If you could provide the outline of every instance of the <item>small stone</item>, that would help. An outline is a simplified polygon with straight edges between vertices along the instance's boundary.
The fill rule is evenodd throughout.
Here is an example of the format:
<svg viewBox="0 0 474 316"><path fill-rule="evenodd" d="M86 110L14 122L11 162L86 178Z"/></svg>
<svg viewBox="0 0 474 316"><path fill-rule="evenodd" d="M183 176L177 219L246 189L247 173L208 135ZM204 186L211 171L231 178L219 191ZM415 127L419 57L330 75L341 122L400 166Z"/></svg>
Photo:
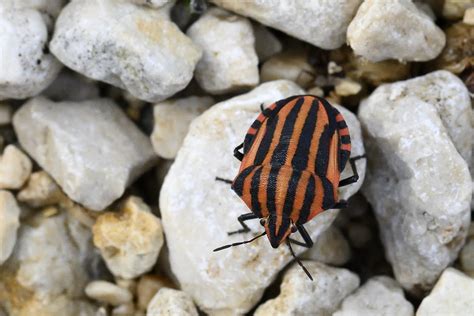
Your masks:
<svg viewBox="0 0 474 316"><path fill-rule="evenodd" d="M99 216L93 228L94 243L99 249L110 271L116 276L127 279L134 278L150 270L155 264L164 241L163 233L160 219L154 216L149 208L140 198L134 197L130 197L124 203L119 213L109 212Z"/></svg>
<svg viewBox="0 0 474 316"><path fill-rule="evenodd" d="M262 238L246 246L236 247L217 253L211 252L214 248L233 242L251 238L252 234L236 236L228 236L227 232L238 229L237 216L250 212L240 198L235 195L227 184L215 180L216 176L232 180L236 176L240 164L232 155L233 149L243 141L245 134L260 112L260 106L268 107L272 103L287 97L305 93L293 82L281 80L262 84L250 92L216 104L193 121L187 136L165 180L160 192L160 207L169 250L171 267L183 290L187 292L205 313L246 313L258 302L267 286L273 281L281 269L292 259L287 247L272 248L266 238ZM351 132L353 156L364 154L360 126L355 115L343 107L336 106L344 117ZM339 212L338 210L328 210L304 225L314 240L329 227ZM356 192L362 184L365 171L365 160L357 160L360 179L356 184L340 189L340 198L347 199ZM261 225L255 220L248 223L253 233L261 232ZM342 179L351 175L350 167L346 167L342 175ZM302 252L303 248L297 246L296 253Z"/></svg>
<svg viewBox="0 0 474 316"><path fill-rule="evenodd" d="M471 0L445 0L442 12L443 17L453 20L460 19L462 18L466 10L471 7L474 7L474 2Z"/></svg>
<svg viewBox="0 0 474 316"><path fill-rule="evenodd" d="M474 279L467 276L454 268L447 268L441 275L431 293L423 299L417 311L416 316L449 315L469 316L474 314Z"/></svg>
<svg viewBox="0 0 474 316"><path fill-rule="evenodd" d="M364 57L370 61L375 62L390 59L409 61L426 61L435 58L441 51L445 44L445 34L433 22L430 17L416 7L411 0L388 0L384 1L368 0L363 2L348 28L347 35L348 42L356 54Z"/></svg>
<svg viewBox="0 0 474 316"><path fill-rule="evenodd" d="M307 92L308 94L320 97L324 97L324 90L321 88L317 86L315 86L307 90Z"/></svg>
<svg viewBox="0 0 474 316"><path fill-rule="evenodd" d="M343 78L341 79L337 78L335 82L335 92L340 96L349 96L358 94L361 90L362 88L361 84L348 78Z"/></svg>
<svg viewBox="0 0 474 316"><path fill-rule="evenodd" d="M151 137L151 141L156 153L160 156L166 159L174 159L188 131L191 121L198 116L213 104L214 100L210 97L201 97L193 96L191 97L164 101L154 106L154 128Z"/></svg>
<svg viewBox="0 0 474 316"><path fill-rule="evenodd" d="M255 47L256 53L258 57L259 62L263 62L267 60L276 54L281 52L283 47L280 41L269 29L262 25L257 22L252 23L255 39Z"/></svg>
<svg viewBox="0 0 474 316"><path fill-rule="evenodd" d="M311 248L300 257L304 259L312 260L331 265L340 266L348 262L351 256L350 246L342 233L338 228L331 226L320 235L315 242L312 248Z"/></svg>
<svg viewBox="0 0 474 316"><path fill-rule="evenodd" d="M473 26L474 24L474 7L472 7L467 9L466 10L464 14L463 21L464 25L465 24Z"/></svg>
<svg viewBox="0 0 474 316"><path fill-rule="evenodd" d="M307 55L301 51L291 51L278 54L269 59L262 65L260 74L262 82L284 79L292 81L303 87L307 87L313 83L315 78L315 70L308 62Z"/></svg>
<svg viewBox="0 0 474 316"><path fill-rule="evenodd" d="M0 101L0 126L7 125L11 123L12 115L12 109L10 105L5 103L1 103Z"/></svg>
<svg viewBox="0 0 474 316"><path fill-rule="evenodd" d="M125 115L114 102L106 99L99 99L81 102L65 102L55 103L44 98L37 97L31 100L21 107L14 115L13 124L19 140L22 146L35 160L58 184L71 199L93 210L102 210L122 195L127 186L154 164L156 158L149 140Z"/></svg>
<svg viewBox="0 0 474 316"><path fill-rule="evenodd" d="M347 28L358 7L362 1L358 0L336 1L270 1L250 0L244 1L212 0L211 2L226 9L251 18L263 24L279 30L299 39L310 43L324 49L334 49L342 46L345 42L345 37Z"/></svg>
<svg viewBox="0 0 474 316"><path fill-rule="evenodd" d="M163 316L198 316L197 310L191 298L187 293L180 291L172 289L166 288L161 288L158 292L153 298L150 302L148 306L146 316L154 316L158 315Z"/></svg>
<svg viewBox="0 0 474 316"><path fill-rule="evenodd" d="M97 301L115 306L131 302L133 298L132 294L127 290L120 287L112 283L105 281L91 281L85 288L85 292L88 297Z"/></svg>
<svg viewBox="0 0 474 316"><path fill-rule="evenodd" d="M34 208L51 205L60 203L62 201L67 198L56 183L54 181L45 171L41 171L32 173L25 187L19 192L17 196L18 200L29 205Z"/></svg>
<svg viewBox="0 0 474 316"><path fill-rule="evenodd" d="M250 21L246 18L238 16L218 8L214 8L209 10L196 22L188 29L187 34L194 42L202 48L203 52L203 56L197 65L195 74L197 82L206 91L213 94L220 94L237 91L255 86L259 83L258 64L258 60L255 48L255 39Z"/></svg>
<svg viewBox="0 0 474 316"><path fill-rule="evenodd" d="M333 314L333 316L377 316L381 315L388 316L414 316L414 309L411 303L405 299L403 291L396 281L386 276L378 276L370 279L352 294L345 298L339 311Z"/></svg>
<svg viewBox="0 0 474 316"><path fill-rule="evenodd" d="M146 310L147 307L155 294L161 289L165 287L168 288L174 288L173 284L170 280L165 277L156 275L143 275L139 280L137 286L137 305L140 310Z"/></svg>
<svg viewBox="0 0 474 316"><path fill-rule="evenodd" d="M8 259L12 252L16 242L17 236L17 231L20 225L20 210L14 197L9 191L0 190L0 266Z"/></svg>
<svg viewBox="0 0 474 316"><path fill-rule="evenodd" d="M285 274L280 289L280 295L274 299L272 299L259 306L255 313L255 316L270 316L301 315L324 316L331 315L336 311L343 299L355 290L360 285L359 277L355 274L345 269L330 267L314 261L302 261L303 264L313 276L314 280L312 282L295 262Z"/></svg>
<svg viewBox="0 0 474 316"><path fill-rule="evenodd" d="M470 206L472 191L472 184L468 168L472 158L472 147L471 105L468 91L459 78L446 71L437 71L414 79L381 86L374 91L369 98L360 105L359 116L366 135L368 161L370 166L363 192L373 207L379 226L388 261L392 264L395 277L406 289L417 296L430 289L443 270L456 259L465 239L470 222Z"/></svg>
<svg viewBox="0 0 474 316"><path fill-rule="evenodd" d="M342 67L333 61L330 61L327 66L327 71L329 75L336 74L336 73L340 73L343 69Z"/></svg>
<svg viewBox="0 0 474 316"><path fill-rule="evenodd" d="M99 98L100 94L98 85L90 79L76 73L69 71L62 71L46 90L43 91L42 95L54 101L86 101L86 100ZM74 86L74 90L70 88Z"/></svg>
<svg viewBox="0 0 474 316"><path fill-rule="evenodd" d="M17 189L23 186L23 185L31 174L32 167L32 163L28 156L26 155L14 145L8 145L4 150L3 154L0 157L0 189Z"/></svg>
<svg viewBox="0 0 474 316"><path fill-rule="evenodd" d="M91 78L102 81L126 90L139 99L151 102L158 102L185 88L192 78L195 66L201 56L201 50L188 38L169 19L167 10L158 10L136 5L122 1L108 0L81 0L69 3L61 12L56 23L54 35L49 47L55 56L70 68Z"/></svg>

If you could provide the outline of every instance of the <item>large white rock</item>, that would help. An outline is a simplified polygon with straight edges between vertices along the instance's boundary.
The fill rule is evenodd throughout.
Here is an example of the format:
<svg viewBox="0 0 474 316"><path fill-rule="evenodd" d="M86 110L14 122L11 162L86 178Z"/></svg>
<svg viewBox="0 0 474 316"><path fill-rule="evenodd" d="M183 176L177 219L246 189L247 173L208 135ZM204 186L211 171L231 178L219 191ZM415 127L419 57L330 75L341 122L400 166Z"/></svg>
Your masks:
<svg viewBox="0 0 474 316"><path fill-rule="evenodd" d="M252 234L228 237L227 232L240 228L237 218L240 214L249 212L243 202L233 193L228 184L215 181L216 176L232 179L236 176L240 163L232 155L233 148L243 141L246 131L258 115L262 103L267 106L274 102L289 96L304 93L301 89L292 82L282 80L263 84L246 94L241 95L215 105L194 120L179 152L165 180L160 193L160 208L170 255L171 266L182 287L204 311L211 314L222 313L246 313L259 300L265 289L274 279L279 271L292 259L287 247L272 248L266 238L262 238L249 245L229 249L221 252L213 253L214 248L232 242L250 238ZM359 155L364 152L359 124L355 116L343 108L339 107L347 122L353 139L353 155ZM313 239L330 226L339 210L329 210L319 216L306 225ZM363 180L365 165L365 160L358 160L361 179L358 183L341 189L341 198L347 198L358 190ZM249 223L254 233L262 230L257 220ZM352 173L346 167L343 178ZM299 254L303 249L297 246L296 250Z"/></svg>
<svg viewBox="0 0 474 316"><path fill-rule="evenodd" d="M48 86L55 78L62 66L56 59L46 48L48 44L48 34L51 30L53 22L34 9L22 8L16 9L12 7L7 3L0 2L0 100L12 98L13 99L21 99L36 95Z"/></svg>
<svg viewBox="0 0 474 316"><path fill-rule="evenodd" d="M334 49L342 46L345 42L345 37L347 28L358 7L362 1L358 0L334 1L316 0L311 1L303 0L284 1L264 0L249 0L243 1L221 0L211 0L217 5L229 10L256 20L263 24L280 30L292 36L325 49Z"/></svg>
<svg viewBox="0 0 474 316"><path fill-rule="evenodd" d="M17 238L17 231L20 225L20 209L13 195L8 191L0 190L0 265L4 263L8 259L12 252Z"/></svg>
<svg viewBox="0 0 474 316"><path fill-rule="evenodd" d="M360 106L359 117L366 133L368 159L370 163L364 193L374 208L388 259L392 264L396 279L408 290L417 294L430 289L440 274L456 257L464 242L470 222L471 180L467 163L471 158L471 138L472 132L470 102L466 88L457 77L446 71L439 71L414 79L380 86Z"/></svg>
<svg viewBox="0 0 474 316"><path fill-rule="evenodd" d="M310 281L300 267L295 263L285 274L281 285L280 294L277 298L270 300L259 306L255 313L255 316L276 316L297 315L330 316L335 312L344 298L354 291L359 285L360 281L358 276L348 270L339 268L334 268L315 261L303 261L303 263L308 270L314 277L314 281Z"/></svg>
<svg viewBox="0 0 474 316"><path fill-rule="evenodd" d="M148 306L146 315L149 316L198 316L197 310L190 296L184 292L172 289L166 288L161 288L158 292L151 300Z"/></svg>
<svg viewBox="0 0 474 316"><path fill-rule="evenodd" d="M403 291L399 284L394 280L385 276L378 276L370 279L361 287L352 294L345 298L340 309L332 316L378 316L382 315L387 316L414 316L414 309L411 303L405 299Z"/></svg>
<svg viewBox="0 0 474 316"><path fill-rule="evenodd" d="M21 145L36 161L44 170L48 172L71 199L93 210L102 210L122 195L126 187L153 164L155 157L150 141L126 116L115 103L106 99L99 99L81 102L69 102L55 103L44 98L37 97L31 100L21 107L14 115L13 124Z"/></svg>
<svg viewBox="0 0 474 316"><path fill-rule="evenodd" d="M28 156L26 155L14 145L8 145L4 150L2 155L0 157L0 189L19 189L25 182L31 174L32 167L32 163Z"/></svg>
<svg viewBox="0 0 474 316"><path fill-rule="evenodd" d="M451 315L462 316L469 316L474 314L474 279L453 268L447 268L442 274L432 291L421 303L415 316Z"/></svg>
<svg viewBox="0 0 474 316"><path fill-rule="evenodd" d="M218 8L214 8L209 10L196 22L188 29L187 34L194 42L202 48L203 52L203 56L197 65L195 74L197 82L205 91L215 94L222 94L256 86L259 82L258 59L255 48L255 39L252 26L250 22L247 18L241 17Z"/></svg>
<svg viewBox="0 0 474 316"><path fill-rule="evenodd" d="M195 65L201 56L201 50L187 38L169 18L167 10L158 10L132 4L127 2L114 0L77 0L69 3L62 11L57 21L53 38L49 47L56 57L70 68L91 78L102 81L127 90L137 98L152 102L156 102L164 99L185 88L192 78Z"/></svg>
<svg viewBox="0 0 474 316"><path fill-rule="evenodd" d="M154 126L151 139L155 152L160 156L167 159L174 159L188 131L191 121L198 116L214 103L213 97L202 97L192 96L184 98L164 101L155 105L153 110L154 116Z"/></svg>
<svg viewBox="0 0 474 316"><path fill-rule="evenodd" d="M363 2L347 30L347 41L357 55L360 55L373 62L389 59L396 59L406 61L423 61L434 59L443 49L446 40L443 31L437 27L428 15L416 7L411 0L368 0Z"/></svg>

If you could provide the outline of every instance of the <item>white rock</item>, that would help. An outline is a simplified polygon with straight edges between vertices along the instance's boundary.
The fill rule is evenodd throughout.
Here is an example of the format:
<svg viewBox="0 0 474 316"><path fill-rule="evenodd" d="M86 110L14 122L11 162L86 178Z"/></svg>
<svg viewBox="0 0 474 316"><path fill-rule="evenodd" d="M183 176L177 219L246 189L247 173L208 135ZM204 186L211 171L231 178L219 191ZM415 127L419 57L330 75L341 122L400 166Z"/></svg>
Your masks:
<svg viewBox="0 0 474 316"><path fill-rule="evenodd" d="M454 268L447 268L442 274L432 291L421 303L417 311L416 316L448 315L465 316L474 315L474 279L467 276Z"/></svg>
<svg viewBox="0 0 474 316"><path fill-rule="evenodd" d="M76 73L72 73L71 71L62 71L46 90L43 91L42 95L54 101L84 101L91 99L99 98L99 87L91 80ZM75 87L72 90L71 87Z"/></svg>
<svg viewBox="0 0 474 316"><path fill-rule="evenodd" d="M314 281L310 281L303 271L297 264L293 264L292 266L285 274L281 285L280 294L277 298L270 300L259 306L255 313L255 316L274 316L297 315L328 316L335 312L344 298L356 289L360 285L359 277L355 274L345 269L330 267L318 262L312 261L303 261L303 263L314 278Z"/></svg>
<svg viewBox="0 0 474 316"><path fill-rule="evenodd" d="M11 123L12 115L12 109L10 105L5 103L0 103L0 126L5 125L7 125Z"/></svg>
<svg viewBox="0 0 474 316"><path fill-rule="evenodd" d="M17 9L33 9L45 14L53 17L57 17L57 16L66 2L66 0L1 0L0 5L1 6Z"/></svg>
<svg viewBox="0 0 474 316"><path fill-rule="evenodd" d="M213 94L219 94L236 91L257 85L259 81L258 66L258 60L255 48L255 39L252 26L248 19L233 14L218 8L214 8L209 10L196 22L188 29L187 34L194 42L202 48L203 52L203 56L197 65L195 74L197 82L206 91Z"/></svg>
<svg viewBox="0 0 474 316"><path fill-rule="evenodd" d="M360 55L373 62L389 59L395 59L407 61L426 61L435 58L442 50L446 41L443 31L436 26L428 15L421 11L409 0L388 0L384 1L368 0L363 2L347 31L347 38L348 42L356 54Z"/></svg>
<svg viewBox="0 0 474 316"><path fill-rule="evenodd" d="M343 78L341 79L337 78L335 81L335 91L337 95L342 96L347 96L354 95L358 94L361 90L363 86L359 83L351 79L347 78Z"/></svg>
<svg viewBox="0 0 474 316"><path fill-rule="evenodd" d="M450 19L459 19L463 17L465 11L469 8L474 7L474 2L471 0L445 0L443 6L442 13L443 17Z"/></svg>
<svg viewBox="0 0 474 316"><path fill-rule="evenodd" d="M133 298L132 294L127 290L116 285L116 284L105 281L91 281L85 288L85 292L88 297L97 301L115 306L131 302Z"/></svg>
<svg viewBox="0 0 474 316"><path fill-rule="evenodd" d="M20 225L19 217L21 212L13 195L8 191L0 190L0 265L4 263L8 259L12 252L17 238L17 231Z"/></svg>
<svg viewBox="0 0 474 316"><path fill-rule="evenodd" d="M21 187L27 180L31 173L32 167L32 163L28 156L26 155L14 145L8 145L4 150L3 154L0 157L0 189L17 189Z"/></svg>
<svg viewBox="0 0 474 316"><path fill-rule="evenodd" d="M305 0L285 1L261 0L233 1L225 0L211 0L216 4L224 8L242 15L247 16L258 21L263 24L277 29L297 38L325 49L334 49L342 46L345 42L346 29L362 0L335 1L325 1L321 0L309 1Z"/></svg>
<svg viewBox="0 0 474 316"><path fill-rule="evenodd" d="M71 2L65 7L58 18L50 48L54 55L70 68L91 78L102 81L127 90L137 98L152 102L157 102L164 99L185 88L192 78L194 68L201 55L200 49L195 45L169 20L167 12L139 6L122 1L110 0L81 0Z"/></svg>
<svg viewBox="0 0 474 316"><path fill-rule="evenodd" d="M351 253L350 247L344 236L338 228L331 226L318 237L313 247L303 254L301 258L312 260L336 266L345 264L350 259Z"/></svg>
<svg viewBox="0 0 474 316"><path fill-rule="evenodd" d="M255 39L255 49L260 63L261 62L265 61L274 55L282 51L282 45L278 38L269 30L264 26L258 23L252 23Z"/></svg>
<svg viewBox="0 0 474 316"><path fill-rule="evenodd" d="M414 309L411 303L405 299L403 291L398 283L394 280L385 276L378 276L370 279L352 294L345 298L340 309L332 316L377 316L381 315L388 316L414 316Z"/></svg>
<svg viewBox="0 0 474 316"><path fill-rule="evenodd" d="M32 207L38 207L56 204L66 199L66 197L59 187L54 181L47 173L43 171L39 171L32 174L28 182L24 188L19 192L17 196L18 200L27 204Z"/></svg>
<svg viewBox="0 0 474 316"><path fill-rule="evenodd" d="M360 105L359 116L366 133L368 160L372 163L364 188L364 193L373 206L379 225L387 256L393 267L395 276L404 288L417 294L430 289L442 271L456 258L465 238L470 221L471 181L466 161L471 161L471 136L473 132L470 120L470 103L467 90L457 77L446 71L437 71L421 77L379 87Z"/></svg>
<svg viewBox="0 0 474 316"><path fill-rule="evenodd" d="M198 116L215 102L211 97L201 97L193 96L191 97L164 101L154 106L154 127L151 139L155 152L160 156L167 159L174 159L188 131L190 122Z"/></svg>
<svg viewBox="0 0 474 316"><path fill-rule="evenodd" d="M109 212L99 216L93 228L94 243L99 249L108 267L114 275L122 278L129 279L134 278L150 270L155 264L164 241L163 232L160 219L154 216L148 206L140 199L136 197L131 197L126 200L119 213Z"/></svg>
<svg viewBox="0 0 474 316"><path fill-rule="evenodd" d="M167 288L162 288L153 298L150 302L147 309L147 316L154 316L158 315L163 316L198 316L197 310L190 296L184 292Z"/></svg>
<svg viewBox="0 0 474 316"><path fill-rule="evenodd" d="M474 24L474 6L465 10L465 12L463 18L463 23L466 24L473 26Z"/></svg>
<svg viewBox="0 0 474 316"><path fill-rule="evenodd" d="M48 44L48 33L53 23L47 20L42 14L35 10L31 9L17 9L11 8L0 3L0 49L1 53L0 64L0 100L12 98L13 99L21 99L36 95L48 86L55 78L62 66L55 57L46 51L45 48Z"/></svg>
<svg viewBox="0 0 474 316"><path fill-rule="evenodd" d="M232 155L233 148L241 143L247 130L258 115L262 103L267 106L274 102L289 96L304 93L301 89L290 81L276 81L263 84L250 92L217 104L194 120L173 165L168 173L160 193L160 208L167 241L172 269L182 287L206 313L245 313L257 303L266 287L273 281L277 274L291 259L288 249L284 246L274 250L264 237L251 244L216 253L211 252L214 248L232 242L250 238L251 234L229 237L226 233L239 228L237 217L244 213L249 213L247 207L231 190L227 184L215 181L216 176L231 179L237 174L239 163ZM353 155L359 155L364 152L359 124L355 116L343 108L339 107L351 131L353 151ZM306 225L313 239L330 226L339 210L328 210ZM363 181L365 161L360 159L358 163L361 179L358 183L341 189L341 197L346 199L357 191ZM248 224L254 232L261 232L261 227L257 220ZM343 178L352 173L346 168ZM303 252L303 248L297 247L296 252Z"/></svg>
<svg viewBox="0 0 474 316"><path fill-rule="evenodd" d="M81 102L69 102L55 103L43 98L34 98L21 107L14 115L13 124L19 140L23 147L35 160L60 186L71 199L93 210L102 210L123 194L125 188L152 165L155 159L150 141L125 115L112 101L105 99L99 99Z"/></svg>

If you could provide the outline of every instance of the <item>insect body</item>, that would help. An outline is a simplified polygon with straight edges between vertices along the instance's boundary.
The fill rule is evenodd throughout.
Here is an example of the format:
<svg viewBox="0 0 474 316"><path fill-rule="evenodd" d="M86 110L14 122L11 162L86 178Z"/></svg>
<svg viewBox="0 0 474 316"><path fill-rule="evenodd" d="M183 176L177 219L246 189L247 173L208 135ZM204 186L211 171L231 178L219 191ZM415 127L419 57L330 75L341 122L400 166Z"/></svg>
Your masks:
<svg viewBox="0 0 474 316"><path fill-rule="evenodd" d="M313 244L303 225L324 210L335 208L344 208L347 203L338 199L338 187L356 182L358 177L354 162L363 156L355 157L350 160L354 175L346 179L340 180L340 175L350 157L351 149L349 130L341 114L324 99L308 95L290 97L274 103L261 112L249 129L242 144L235 148L234 156L241 161L239 173L232 183L232 189L242 199L252 212L241 215L238 219L243 228L230 234L250 231L244 221L252 219L260 218L266 234L272 247L277 248L284 240L310 248ZM290 239L289 234L300 231L305 243ZM237 243L215 249L219 250L242 243Z"/></svg>

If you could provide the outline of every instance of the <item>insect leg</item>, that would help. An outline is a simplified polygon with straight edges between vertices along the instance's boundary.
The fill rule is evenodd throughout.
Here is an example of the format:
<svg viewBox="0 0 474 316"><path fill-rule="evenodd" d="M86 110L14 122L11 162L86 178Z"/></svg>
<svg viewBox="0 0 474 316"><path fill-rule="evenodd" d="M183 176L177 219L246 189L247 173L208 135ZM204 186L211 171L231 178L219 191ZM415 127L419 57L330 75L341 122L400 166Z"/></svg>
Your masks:
<svg viewBox="0 0 474 316"><path fill-rule="evenodd" d="M239 222L243 228L236 231L228 232L228 235L231 235L241 233L249 232L250 230L248 226L244 223L245 221L258 218L258 216L253 213L247 213L239 216L238 219Z"/></svg>
<svg viewBox="0 0 474 316"><path fill-rule="evenodd" d="M264 112L265 108L264 110L264 104L262 103L261 102L260 107L261 112Z"/></svg>
<svg viewBox="0 0 474 316"><path fill-rule="evenodd" d="M359 156L353 157L349 159L349 160L353 174L354 175L349 177L345 179L344 179L339 182L339 187L345 186L356 182L358 181L359 177L357 170L357 165L356 167L355 161L360 160L358 159L366 158L366 155L361 155Z"/></svg>
<svg viewBox="0 0 474 316"><path fill-rule="evenodd" d="M313 246L313 242L311 238L306 230L302 224L296 224L296 226L298 230L304 241L304 243L301 242L290 238L289 239L290 242L303 247L310 248Z"/></svg>
<svg viewBox="0 0 474 316"><path fill-rule="evenodd" d="M346 200L339 200L339 202L337 202L334 206L333 204L333 208L332 206L331 209L342 209L347 208L348 204Z"/></svg>
<svg viewBox="0 0 474 316"><path fill-rule="evenodd" d="M232 180L226 179L219 177L215 177L216 182L217 181L220 181L228 184L232 184L233 182Z"/></svg>
<svg viewBox="0 0 474 316"><path fill-rule="evenodd" d="M239 150L243 148L244 143L241 143L241 144L237 146L234 150L234 157L238 159L239 161L243 161L242 160L244 156L244 154L239 151Z"/></svg>

